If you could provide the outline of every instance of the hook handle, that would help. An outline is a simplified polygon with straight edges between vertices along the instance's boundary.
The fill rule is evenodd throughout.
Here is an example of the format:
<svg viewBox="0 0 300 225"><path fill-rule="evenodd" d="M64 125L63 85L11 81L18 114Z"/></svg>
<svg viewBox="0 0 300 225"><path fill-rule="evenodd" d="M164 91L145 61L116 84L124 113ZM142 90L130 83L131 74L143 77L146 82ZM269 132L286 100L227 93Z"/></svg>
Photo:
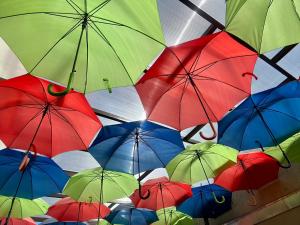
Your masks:
<svg viewBox="0 0 300 225"><path fill-rule="evenodd" d="M144 197L143 195L141 185L139 180L139 197L144 200L148 199L150 196L150 192L148 188L147 193Z"/></svg>
<svg viewBox="0 0 300 225"><path fill-rule="evenodd" d="M278 146L284 158L287 163L287 165L284 165L279 162L278 163L279 167L283 168L284 169L288 169L292 167L290 166L292 166L290 161L288 157L283 150L280 145L279 143ZM257 140L255 142L257 143L263 152L265 151L264 148L261 143Z"/></svg>
<svg viewBox="0 0 300 225"><path fill-rule="evenodd" d="M20 172L23 172L26 168L28 165L30 161L29 152L27 152L23 158L20 164L18 169L19 169ZM37 151L36 148L34 144L32 144L31 147L34 153L34 159L37 155Z"/></svg>
<svg viewBox="0 0 300 225"><path fill-rule="evenodd" d="M73 81L74 75L76 71L72 71L70 74L67 86L65 90L59 92L55 92L53 89L54 84L49 84L47 89L49 94L53 96L63 96L69 93L72 89L72 86L71 88Z"/></svg>
<svg viewBox="0 0 300 225"><path fill-rule="evenodd" d="M210 120L209 119L209 124L213 133L212 135L208 137L206 135L205 137L202 131L199 133L201 137L202 138L206 140L213 140L215 137L216 139L217 133L214 126Z"/></svg>
<svg viewBox="0 0 300 225"><path fill-rule="evenodd" d="M211 193L213 197L215 202L219 204L223 204L226 200L224 196L222 194L221 201L219 201L214 191L211 192Z"/></svg>
<svg viewBox="0 0 300 225"><path fill-rule="evenodd" d="M105 78L103 78L103 81L105 85L107 90L108 90L109 93L112 93L112 89L109 83L109 79Z"/></svg>
<svg viewBox="0 0 300 225"><path fill-rule="evenodd" d="M244 77L247 75L251 76L255 78L255 80L258 80L258 77L254 74L250 72L246 72L241 75Z"/></svg>

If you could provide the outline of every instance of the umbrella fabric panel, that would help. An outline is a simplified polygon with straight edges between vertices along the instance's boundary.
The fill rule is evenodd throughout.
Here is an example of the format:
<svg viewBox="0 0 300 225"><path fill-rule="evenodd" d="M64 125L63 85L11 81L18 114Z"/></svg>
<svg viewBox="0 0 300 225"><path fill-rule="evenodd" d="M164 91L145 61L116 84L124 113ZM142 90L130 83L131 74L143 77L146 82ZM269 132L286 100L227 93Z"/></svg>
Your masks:
<svg viewBox="0 0 300 225"><path fill-rule="evenodd" d="M29 150L32 139L38 153L51 157L66 151L75 150L86 150L90 144L96 133L102 126L99 120L89 105L84 95L74 91L72 91L63 97L59 97L51 96L47 91L47 86L51 83L30 75L24 75L19 77L14 78L0 82L0 92L7 98L1 98L0 103L1 110L0 113L1 119L6 122L0 123L0 139L9 147L20 149ZM62 86L54 86L55 90L62 90ZM35 137L37 129L38 131Z"/></svg>
<svg viewBox="0 0 300 225"><path fill-rule="evenodd" d="M144 70L164 47L164 39L159 17L156 0L151 0L144 2L137 0L103 1L87 1L87 11L90 15L87 29L84 33L78 56L76 74L74 78L74 89L81 91L94 91L108 88L103 80L108 78L110 87L115 87L132 85L139 77ZM46 78L67 85L81 31L81 25L85 11L84 1L63 2L58 0L47 2L40 0L21 1L17 0L1 2L0 35L7 43L21 60L28 71L32 70L38 62L57 41L58 43L34 70L34 74L42 74ZM87 59L87 50L89 55L88 70L88 77L86 77ZM5 18L4 17L23 13L27 15ZM86 42L90 43L88 48Z"/></svg>
<svg viewBox="0 0 300 225"><path fill-rule="evenodd" d="M192 197L186 200L177 207L177 210L189 215L194 218L215 218L219 216L227 211L231 209L231 201L232 193L217 185L213 184L212 185L208 185L197 187L192 189L193 195ZM224 196L225 198L225 202L221 204L216 203L211 191L214 191L218 199Z"/></svg>
<svg viewBox="0 0 300 225"><path fill-rule="evenodd" d="M296 43L300 42L300 34L299 36L300 29L299 25L300 1L296 0L290 0L282 1L276 0L272 1L268 0L230 0L225 3L227 4L226 11L226 31L235 35L245 41L260 53L264 53L268 51Z"/></svg>
<svg viewBox="0 0 300 225"><path fill-rule="evenodd" d="M237 103L246 97L250 94L251 76L243 76L243 73L252 73L257 58L257 54L241 45L224 32L219 33L206 36L182 44L167 48L163 52L153 65L139 81L136 85L137 90L140 96L149 120L156 121L170 126L180 130L200 124L207 123L207 119L204 109L212 121L217 121L230 109ZM192 78L193 82L189 80Z"/></svg>
<svg viewBox="0 0 300 225"><path fill-rule="evenodd" d="M165 211L162 209L157 211L157 214L159 218L159 221L154 222L153 225L165 225L167 221L167 224L182 225L194 225L193 218L179 211L176 211L176 208L172 207L169 208L166 208Z"/></svg>
<svg viewBox="0 0 300 225"><path fill-rule="evenodd" d="M178 131L172 130L147 121L142 122L139 121L104 127L94 141L89 151L99 163L104 168L111 170L123 172L131 174L137 174L139 171L138 166L140 166L140 172L146 171L152 169L163 167L184 148L180 135ZM136 133L138 133L138 150L136 144Z"/></svg>
<svg viewBox="0 0 300 225"><path fill-rule="evenodd" d="M18 219L14 218L10 218L8 224L9 225L34 225L36 224L35 221L30 218ZM1 225L4 225L6 221L6 219L4 218L2 219L1 220Z"/></svg>
<svg viewBox="0 0 300 225"><path fill-rule="evenodd" d="M49 206L48 205L44 200L40 199L31 200L19 198L16 198L12 209L11 216L13 218L23 218L41 215L43 215L46 213ZM12 199L12 197L10 197L0 196L0 217L6 217L11 207Z"/></svg>
<svg viewBox="0 0 300 225"><path fill-rule="evenodd" d="M256 141L259 141L264 147L277 145L272 138L268 129L261 118L257 110L261 113L264 120L278 143L286 139L300 130L300 113L298 109L300 93L300 86L299 81L293 81L284 85L255 94L248 98L220 121L218 126L219 132L218 142L240 150L246 150L260 147Z"/></svg>
<svg viewBox="0 0 300 225"><path fill-rule="evenodd" d="M35 157L31 155L29 164L28 164L23 173L19 171L19 167L25 155L24 153L8 149L0 150L0 168L1 172L0 183L0 194L7 196L14 196L22 198L32 199L61 192L63 189L69 178L57 164L49 158L38 156ZM20 185L17 192L16 190L20 182Z"/></svg>

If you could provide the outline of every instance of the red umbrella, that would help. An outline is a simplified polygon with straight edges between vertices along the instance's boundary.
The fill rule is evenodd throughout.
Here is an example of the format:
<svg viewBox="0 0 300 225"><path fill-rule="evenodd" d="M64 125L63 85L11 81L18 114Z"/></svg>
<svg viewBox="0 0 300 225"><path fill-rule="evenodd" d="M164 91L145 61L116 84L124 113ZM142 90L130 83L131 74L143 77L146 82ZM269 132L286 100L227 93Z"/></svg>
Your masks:
<svg viewBox="0 0 300 225"><path fill-rule="evenodd" d="M6 96L0 99L0 117L2 121L0 124L0 138L8 147L22 149L29 151L34 148L37 153L51 157L64 152L74 150L87 150L92 140L97 132L102 126L99 120L89 105L83 94L73 91L62 97L58 97L48 94L47 88L50 82L30 75L24 75L19 77L0 82L0 96ZM54 84L55 91L60 91L65 88Z"/></svg>
<svg viewBox="0 0 300 225"><path fill-rule="evenodd" d="M18 219L16 218L10 218L8 224L9 225L36 225L35 221L33 219L29 218ZM2 221L1 219L1 225L4 225L6 220L7 219L3 219Z"/></svg>
<svg viewBox="0 0 300 225"><path fill-rule="evenodd" d="M156 121L160 123L166 124L179 130L182 130L196 125L210 123L214 133L211 137L202 137L208 139L212 139L216 136L216 132L212 124L222 118L224 114L240 101L249 95L251 91L251 82L253 75L254 66L257 59L257 54L237 42L225 32L218 33L206 36L175 46L166 48L154 64L137 83L136 87L143 104L149 120Z"/></svg>
<svg viewBox="0 0 300 225"><path fill-rule="evenodd" d="M187 184L169 181L169 179L165 177L160 177L162 178L151 179L147 181L142 185L141 190L141 195L145 195L150 192L149 198L145 199L141 198L139 194L138 188L130 197L132 201L136 208L145 208L153 210L157 210L168 207L175 206L179 204L188 198L192 196L191 186Z"/></svg>
<svg viewBox="0 0 300 225"><path fill-rule="evenodd" d="M255 153L243 154L239 155L237 160L237 164L225 170L215 178L215 184L223 187L232 192L240 190L250 190L258 189L264 185L278 178L279 166L277 161L271 157L262 152L257 152Z"/></svg>
<svg viewBox="0 0 300 225"><path fill-rule="evenodd" d="M67 197L60 200L50 207L47 213L47 215L51 216L59 221L65 221L82 222L98 218L103 218L107 216L110 212L109 208L102 204L96 203L92 203L78 202L74 200L69 197Z"/></svg>

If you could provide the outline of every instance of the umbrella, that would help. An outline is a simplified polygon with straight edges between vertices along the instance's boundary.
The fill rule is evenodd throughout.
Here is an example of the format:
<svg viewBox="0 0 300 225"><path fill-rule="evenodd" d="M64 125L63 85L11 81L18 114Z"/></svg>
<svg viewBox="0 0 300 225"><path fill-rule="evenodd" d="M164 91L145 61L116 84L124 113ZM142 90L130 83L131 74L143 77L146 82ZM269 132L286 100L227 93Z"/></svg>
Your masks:
<svg viewBox="0 0 300 225"><path fill-rule="evenodd" d="M300 133L298 133L290 137L284 141L280 143L280 145L282 149L285 153L288 158L291 162L300 163L300 154L299 150L300 144ZM270 147L265 149L264 153L265 153L271 156L279 161L279 162L284 163L285 161L285 159L279 147L277 146L273 147Z"/></svg>
<svg viewBox="0 0 300 225"><path fill-rule="evenodd" d="M0 82L0 95L6 97L0 99L0 115L2 122L0 125L0 138L8 147L13 148L35 151L38 153L51 157L64 152L74 150L87 150L87 149L95 135L102 126L99 120L89 105L85 97L80 93L73 91L63 97L56 97L52 96L47 93L47 87L51 82L29 75L22 76ZM57 90L62 90L62 86L53 86Z"/></svg>
<svg viewBox="0 0 300 225"><path fill-rule="evenodd" d="M130 208L126 209L122 209L117 211L114 211L106 218L110 223L115 224L133 225L137 224L142 225L147 225L152 223L158 220L158 218L155 211L145 210L147 209L141 209Z"/></svg>
<svg viewBox="0 0 300 225"><path fill-rule="evenodd" d="M77 202L69 197L67 197L60 200L50 207L47 213L47 215L51 216L59 221L72 221L76 222L81 221L79 222L87 221L89 220L98 218L100 214L100 218L104 218L105 217L110 213L110 209L104 205L100 205L99 203L93 203Z"/></svg>
<svg viewBox="0 0 300 225"><path fill-rule="evenodd" d="M219 216L227 211L231 209L231 201L232 193L217 185L213 184L211 185L207 185L196 187L192 189L193 195L192 197L186 200L177 207L177 210L189 215L194 218L204 218L205 223L209 225L208 218L215 218ZM222 204L217 204L211 194L212 189L216 194L217 198L223 196L227 200Z"/></svg>
<svg viewBox="0 0 300 225"><path fill-rule="evenodd" d="M27 166L24 170L20 171L19 166L21 162L24 157L25 153L12 150L8 149L0 150L0 169L1 173L0 180L0 194L2 195L23 198L32 199L41 197L61 192L69 178L57 164L52 160L46 157L29 155L30 160Z"/></svg>
<svg viewBox="0 0 300 225"><path fill-rule="evenodd" d="M87 225L85 223L77 222L54 222L50 223L41 223L44 225Z"/></svg>
<svg viewBox="0 0 300 225"><path fill-rule="evenodd" d="M300 6L299 1L295 0L274 1L266 0L226 0L227 7L226 14L226 31L237 36L257 50L257 52L262 53L285 46L300 42L300 23L299 19L300 11Z"/></svg>
<svg viewBox="0 0 300 225"><path fill-rule="evenodd" d="M189 146L177 156L168 164L166 168L168 173L171 180L180 182L184 182L192 185L198 182L205 180L210 184L209 178L213 178L226 168L235 164L238 153L238 151L229 147L211 142L205 142L203 143L197 144ZM211 192L216 202L222 203L226 200L223 195L222 200L218 200L212 188Z"/></svg>
<svg viewBox="0 0 300 225"><path fill-rule="evenodd" d="M177 212L175 207L171 207L165 209L166 214L165 215L163 210L158 210L157 213L159 219L160 220L151 224L153 225L194 225L193 218L179 211L178 210Z"/></svg>
<svg viewBox="0 0 300 225"><path fill-rule="evenodd" d="M222 118L224 114L240 101L249 95L251 90L251 84L252 74L257 57L257 54L233 40L229 35L224 32L214 34L202 37L182 44L167 48L163 52L153 65L137 83L136 88L145 109L148 119L154 121L182 130L196 125L209 123L214 133L211 137L204 137L204 139L212 139L216 136L216 132L212 124Z"/></svg>
<svg viewBox="0 0 300 225"><path fill-rule="evenodd" d="M125 197L130 196L133 192L138 186L137 180L131 175L119 172L111 171L100 168L95 168L82 171L71 177L64 189L63 193L78 201L85 202L98 202L103 203Z"/></svg>
<svg viewBox="0 0 300 225"><path fill-rule="evenodd" d="M39 215L43 215L46 213L49 206L48 205L45 201L41 199L37 199L31 200L19 198L14 198L10 197L0 196L0 218L6 218L6 220L5 225L8 225L10 217L17 218L23 218L35 216Z"/></svg>
<svg viewBox="0 0 300 225"><path fill-rule="evenodd" d="M252 190L257 189L270 182L278 178L279 166L276 160L262 152L254 152L256 153L242 154L239 155L237 164L225 170L215 178L215 184L223 187L230 191L245 190L249 190L253 197L254 197ZM255 198L253 198L254 204L256 204Z"/></svg>
<svg viewBox="0 0 300 225"><path fill-rule="evenodd" d="M165 177L159 177L161 178L151 179L145 182L141 188L141 193L143 197L147 192L151 192L149 198L145 199L140 197L140 191L136 190L130 197L132 201L136 208L145 208L153 210L157 210L167 208L165 207L175 206L179 204L188 198L192 196L191 186L187 184L176 182L169 181L169 179Z"/></svg>
<svg viewBox="0 0 300 225"><path fill-rule="evenodd" d="M10 218L8 222L8 225L36 225L35 221L30 218L19 219L15 218ZM1 219L1 225L4 225L6 220L7 219L3 219L2 221Z"/></svg>
<svg viewBox="0 0 300 225"><path fill-rule="evenodd" d="M163 167L184 148L181 137L179 132L147 121L138 121L133 122L107 126L102 129L91 146L89 151L102 167L109 170L118 171L130 174L138 174L140 177L140 173L145 171ZM140 196L144 198L148 196Z"/></svg>
<svg viewBox="0 0 300 225"><path fill-rule="evenodd" d="M253 95L248 98L219 122L219 131L218 142L222 144L227 145L240 150L246 150L261 147L261 148L265 147L278 146L288 165L280 165L284 168L289 168L291 165L288 158L282 149L279 143L296 133L300 131L300 113L299 109L300 105L300 82L297 80L285 84Z"/></svg>
<svg viewBox="0 0 300 225"><path fill-rule="evenodd" d="M79 1L69 1L54 0L50 1L38 0L3 0L0 4L0 35L21 60L29 73L42 74L45 78L59 82L67 85L67 90L60 93L65 94L73 87L80 91L95 91L101 89L123 86L133 85L143 71L164 47L164 38L160 23L159 14L156 0L141 1L137 0L122 1L114 0L89 1L85 0ZM50 86L49 91L53 94L59 94L54 90Z"/></svg>

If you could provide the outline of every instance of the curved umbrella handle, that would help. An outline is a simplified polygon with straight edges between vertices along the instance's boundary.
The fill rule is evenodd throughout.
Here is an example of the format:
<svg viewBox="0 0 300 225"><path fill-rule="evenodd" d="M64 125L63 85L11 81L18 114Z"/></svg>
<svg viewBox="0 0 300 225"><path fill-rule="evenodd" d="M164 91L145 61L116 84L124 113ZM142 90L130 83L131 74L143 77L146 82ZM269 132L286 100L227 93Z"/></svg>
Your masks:
<svg viewBox="0 0 300 225"><path fill-rule="evenodd" d="M27 153L22 160L19 166L19 171L22 172L25 170L28 165L30 161L30 159Z"/></svg>
<svg viewBox="0 0 300 225"><path fill-rule="evenodd" d="M73 71L72 73L71 71L68 82L66 89L60 92L57 92L53 91L53 86L54 86L53 84L49 84L47 89L49 94L53 96L63 96L69 93L72 89L72 86L71 88L73 81L74 75L76 71Z"/></svg>
<svg viewBox="0 0 300 225"><path fill-rule="evenodd" d="M212 135L208 137L204 136L203 132L202 131L199 133L201 137L202 138L206 140L213 140L215 137L216 139L217 133L214 126L210 120L209 119L209 124L213 133Z"/></svg>
<svg viewBox="0 0 300 225"><path fill-rule="evenodd" d="M141 185L139 180L138 182L139 184L139 197L144 200L148 199L150 196L150 192L148 188L147 192L146 196L143 196L142 191Z"/></svg>
<svg viewBox="0 0 300 225"><path fill-rule="evenodd" d="M282 149L280 145L278 145L279 148L287 163L287 165L282 165L279 161L278 163L279 167L283 168L284 169L288 169L292 167L290 166L292 166L290 161L286 154L285 153ZM257 140L256 141L256 142L264 153L264 150L265 152L264 148L261 143Z"/></svg>
<svg viewBox="0 0 300 225"><path fill-rule="evenodd" d="M248 72L246 72L241 75L244 77L247 75L251 76L255 78L255 80L258 80L258 78L255 74Z"/></svg>
<svg viewBox="0 0 300 225"><path fill-rule="evenodd" d="M219 201L214 191L211 192L211 193L213 197L215 202L219 204L223 204L226 200L224 196L222 194L221 201Z"/></svg>

